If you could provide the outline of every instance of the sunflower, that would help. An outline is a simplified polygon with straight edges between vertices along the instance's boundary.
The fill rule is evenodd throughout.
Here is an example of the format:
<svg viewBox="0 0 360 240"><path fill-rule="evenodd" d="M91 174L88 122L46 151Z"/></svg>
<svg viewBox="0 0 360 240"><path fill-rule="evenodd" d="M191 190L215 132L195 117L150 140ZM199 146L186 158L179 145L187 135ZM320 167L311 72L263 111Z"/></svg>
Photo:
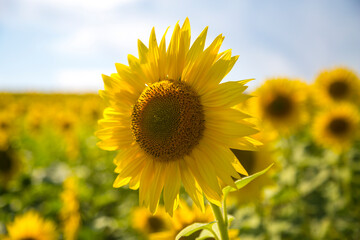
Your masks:
<svg viewBox="0 0 360 240"><path fill-rule="evenodd" d="M75 113L76 112L66 111L58 112L58 113L59 114L55 115L55 125L59 133L64 135L65 136L69 135L73 135L76 130L78 121L78 119Z"/></svg>
<svg viewBox="0 0 360 240"><path fill-rule="evenodd" d="M316 98L319 103L323 104L348 101L346 102L358 102L360 87L359 80L356 74L350 70L345 68L334 68L334 69L322 71L317 77L314 84L314 90L316 93Z"/></svg>
<svg viewBox="0 0 360 240"><path fill-rule="evenodd" d="M174 213L173 218L169 219L170 226L171 228L167 231L162 231L148 235L151 240L157 240L162 239L166 240L175 239L177 234L183 229L188 226L194 223L207 223L215 220L210 207L208 204L205 208L205 212L201 212L199 208L194 205L191 208L185 201L181 200L180 202L180 206ZM195 239L190 237L184 237L180 239ZM195 235L200 233L198 231Z"/></svg>
<svg viewBox="0 0 360 240"><path fill-rule="evenodd" d="M14 222L7 225L8 234L11 240L21 240L25 239L38 240L53 240L57 239L57 236L55 224L51 221L43 219L37 212L33 211L29 211L23 215L15 217Z"/></svg>
<svg viewBox="0 0 360 240"><path fill-rule="evenodd" d="M20 168L20 161L18 157L11 147L10 147L6 149L0 149L0 185L6 186L11 179L19 172Z"/></svg>
<svg viewBox="0 0 360 240"><path fill-rule="evenodd" d="M239 178L237 171L246 174L240 163L235 160L230 148L243 149L256 149L255 143L248 136L257 132L250 123L243 119L249 117L232 107L247 99L247 95L243 94L248 80L220 83L223 78L231 69L239 56L231 56L231 50L218 53L224 38L221 34L204 50L207 29L206 27L190 48L190 25L187 18L182 27L176 24L169 46L166 51L165 35L158 46L154 28L151 33L148 48L139 40L138 44L139 58L129 55L128 59L129 65L115 64L118 73L109 76L103 75L105 90L100 92L101 97L107 102L108 106L104 111L104 119L99 121L100 130L95 134L102 140L97 145L104 150L120 150L114 161L117 166L115 170L118 175L113 185L117 188L128 184L131 189L139 189L139 204L149 207L151 212L155 213L162 191L166 211L171 214L178 204L179 190L181 182L192 199L200 208L204 210L203 192L210 202L220 206L222 195L219 180L235 187L232 177Z"/></svg>
<svg viewBox="0 0 360 240"><path fill-rule="evenodd" d="M193 204L191 208L183 199L180 203L180 207L174 211L174 214L172 219L167 218L167 220L170 224L170 229L167 231L161 231L152 233L148 235L150 240L170 240L175 239L177 234L182 230L188 226L194 223L207 223L211 222L215 220L211 209L210 205L206 205L204 213L196 206ZM239 231L235 229L229 229L229 236L231 240L238 240ZM200 230L187 237L179 238L182 240L187 240L194 239L200 234ZM157 217L157 214L153 215Z"/></svg>
<svg viewBox="0 0 360 240"><path fill-rule="evenodd" d="M82 120L85 120L85 123L94 126L94 122L95 122L99 119L104 108L103 107L103 103L99 97L98 95L86 95L86 98L82 101L81 110Z"/></svg>
<svg viewBox="0 0 360 240"><path fill-rule="evenodd" d="M26 116L25 118L25 122L26 130L33 135L37 135L41 133L42 129L44 128L46 117L46 110L43 104L39 103L37 103L30 106Z"/></svg>
<svg viewBox="0 0 360 240"><path fill-rule="evenodd" d="M305 122L307 118L306 110L307 96L307 85L299 80L292 80L285 78L276 78L268 80L252 94L256 97L250 99L250 108L255 116L262 120L262 123L265 128L270 127L270 129L274 129L282 133L288 133L292 131L297 127Z"/></svg>
<svg viewBox="0 0 360 240"><path fill-rule="evenodd" d="M173 221L175 229L179 232L180 231L187 226L195 222L204 223L210 222L215 220L210 206L208 205L205 207L205 211L203 212L193 204L191 208L185 201L181 201L181 206L178 210L174 212L174 216Z"/></svg>
<svg viewBox="0 0 360 240"><path fill-rule="evenodd" d="M350 147L352 142L356 137L358 133L359 123L359 113L357 109L352 105L348 104L342 104L334 106L327 111L322 112L315 118L313 126L313 133L315 141L319 144L325 147L329 147L337 151L341 151L346 149Z"/></svg>
<svg viewBox="0 0 360 240"><path fill-rule="evenodd" d="M147 236L149 236L152 234L160 232L166 232L170 231L173 227L171 221L169 217L166 213L164 208L163 207L159 207L157 212L154 215L149 212L146 208L141 207L137 207L132 211L131 215L132 227Z"/></svg>
<svg viewBox="0 0 360 240"><path fill-rule="evenodd" d="M59 112L56 117L55 122L57 132L63 137L66 143L66 153L69 159L73 160L74 159L79 155L79 141L77 135L77 134L79 127L79 119L76 115L74 110L74 112L70 111L65 111L63 112Z"/></svg>

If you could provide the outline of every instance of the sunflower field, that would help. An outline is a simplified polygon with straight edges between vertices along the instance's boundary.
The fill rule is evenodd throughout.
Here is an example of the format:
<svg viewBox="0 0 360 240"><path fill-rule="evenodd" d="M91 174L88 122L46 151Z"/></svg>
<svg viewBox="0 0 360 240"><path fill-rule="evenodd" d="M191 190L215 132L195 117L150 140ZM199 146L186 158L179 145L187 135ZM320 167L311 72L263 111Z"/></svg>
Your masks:
<svg viewBox="0 0 360 240"><path fill-rule="evenodd" d="M190 46L190 23L187 17L182 26L176 24L168 48L165 42L165 33L158 45L154 28L151 32L148 46L138 41L139 58L128 55L128 65L115 63L117 73L102 75L105 89L96 94L25 93L0 93L0 238L8 240L145 239L161 240L196 239L234 240L240 239L360 239L360 114L360 80L354 72L344 67L322 70L311 83L300 79L280 78L266 79L254 92L247 91L247 83L253 79L221 82L237 61L238 56L232 56L231 50L219 51L224 38L220 33L205 50L206 27Z"/></svg>
<svg viewBox="0 0 360 240"><path fill-rule="evenodd" d="M104 106L99 96L94 94L83 94L1 93L0 98L0 157L0 233L3 239L173 239L185 227L195 222L206 223L215 220L209 207L203 212L193 205L184 191L180 191L181 205L171 218L161 205L154 216L145 208L138 207L138 197L136 192L124 187L118 189L112 188L115 176L113 163L114 153L101 150L95 145L98 141L94 134L98 127L96 122L101 118ZM257 172L275 162L271 170L238 191L229 194L227 201L229 214L235 217L229 233L231 239L326 239L360 239L360 144L358 131L359 127L359 80L355 74L345 68L336 68L321 72L311 85L296 79L276 78L266 80L263 85L249 95L254 96L238 107L258 118L254 121L261 131L253 136L264 144L256 151L232 150L249 174ZM194 239L200 234L196 233L184 239Z"/></svg>

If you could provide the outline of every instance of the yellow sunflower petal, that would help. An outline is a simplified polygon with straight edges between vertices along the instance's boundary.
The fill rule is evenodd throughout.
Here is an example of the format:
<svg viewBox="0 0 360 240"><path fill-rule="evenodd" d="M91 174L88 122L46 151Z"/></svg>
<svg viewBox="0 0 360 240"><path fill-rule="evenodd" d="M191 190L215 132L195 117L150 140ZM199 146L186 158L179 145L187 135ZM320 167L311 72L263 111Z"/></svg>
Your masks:
<svg viewBox="0 0 360 240"><path fill-rule="evenodd" d="M191 68L191 69L186 76L184 76L185 81L186 81L195 89L199 91L207 84L207 79L205 79L205 76L212 66L217 56L217 54L223 41L224 37L220 34L211 44L194 62Z"/></svg>
<svg viewBox="0 0 360 240"><path fill-rule="evenodd" d="M149 195L149 208L152 213L155 213L157 209L160 197L164 184L164 170L166 170L166 166L167 165L156 162L154 162L154 170L153 175L154 175L150 188L151 195Z"/></svg>
<svg viewBox="0 0 360 240"><path fill-rule="evenodd" d="M167 57L168 61L167 68L168 78L171 79L175 80L179 80L179 74L181 71L181 65L179 65L179 51L180 31L180 27L178 23L175 26L167 52Z"/></svg>
<svg viewBox="0 0 360 240"><path fill-rule="evenodd" d="M164 196L164 203L166 211L171 215L172 215L174 204L175 199L179 193L179 191L181 184L181 178L180 174L179 163L177 162L172 162L167 164L165 171L164 169L165 180L163 196Z"/></svg>
<svg viewBox="0 0 360 240"><path fill-rule="evenodd" d="M212 166L207 165L206 169L202 167L206 165L200 165L206 161L204 159L203 161L197 152L193 154L193 158L188 157L184 157L186 162L190 167L190 169L192 173L196 179L202 189L208 200L220 206L221 204L221 191L219 183L215 177L215 171Z"/></svg>
<svg viewBox="0 0 360 240"><path fill-rule="evenodd" d="M220 84L217 88L212 91L203 94L202 97L202 102L205 106L212 107L232 107L248 99L250 97L247 95L243 94L243 91L246 90L247 86L244 86L243 81L236 81L232 82L227 82Z"/></svg>
<svg viewBox="0 0 360 240"><path fill-rule="evenodd" d="M207 83L202 90L201 93L206 92L205 89L209 89L214 87L218 85L221 81L230 71L238 59L239 56L237 56L231 57L231 50L227 50L221 58L214 63L205 77L206 80L207 78Z"/></svg>
<svg viewBox="0 0 360 240"><path fill-rule="evenodd" d="M143 205L148 206L149 204L149 195L151 194L150 191L150 187L152 183L154 176L155 169L154 168L154 164L153 160L151 160L147 162L142 172L140 180L141 183L139 189L139 205L141 206Z"/></svg>

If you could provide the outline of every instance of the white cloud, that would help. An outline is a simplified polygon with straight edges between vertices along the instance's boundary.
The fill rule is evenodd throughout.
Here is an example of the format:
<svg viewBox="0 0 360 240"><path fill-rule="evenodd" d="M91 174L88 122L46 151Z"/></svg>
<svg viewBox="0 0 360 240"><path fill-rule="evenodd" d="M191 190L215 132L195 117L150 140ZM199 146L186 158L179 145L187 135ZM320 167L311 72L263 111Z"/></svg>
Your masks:
<svg viewBox="0 0 360 240"><path fill-rule="evenodd" d="M114 24L99 25L95 26L79 28L72 32L62 38L58 39L51 45L51 49L56 53L61 55L82 56L87 56L97 54L103 50L128 51L126 52L136 54L137 44L137 39L141 39L146 45L148 40L153 23L149 24L144 18L136 21L132 21ZM157 30L159 39L159 35L160 31Z"/></svg>
<svg viewBox="0 0 360 240"><path fill-rule="evenodd" d="M104 71L104 69L64 69L57 72L55 79L55 83L59 91L81 92L96 91L103 88L103 83L101 75L103 73L109 73L114 71L112 70L108 70Z"/></svg>

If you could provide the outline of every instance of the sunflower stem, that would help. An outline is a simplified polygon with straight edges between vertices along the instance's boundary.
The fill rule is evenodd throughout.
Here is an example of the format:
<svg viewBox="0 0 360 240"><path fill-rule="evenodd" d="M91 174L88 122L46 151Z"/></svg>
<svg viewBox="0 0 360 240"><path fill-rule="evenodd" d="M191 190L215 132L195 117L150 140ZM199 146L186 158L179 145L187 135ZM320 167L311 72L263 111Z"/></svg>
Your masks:
<svg viewBox="0 0 360 240"><path fill-rule="evenodd" d="M221 240L229 240L228 230L228 226L225 224L224 220L220 207L212 203L210 203L211 206L215 217L217 222L221 237Z"/></svg>

